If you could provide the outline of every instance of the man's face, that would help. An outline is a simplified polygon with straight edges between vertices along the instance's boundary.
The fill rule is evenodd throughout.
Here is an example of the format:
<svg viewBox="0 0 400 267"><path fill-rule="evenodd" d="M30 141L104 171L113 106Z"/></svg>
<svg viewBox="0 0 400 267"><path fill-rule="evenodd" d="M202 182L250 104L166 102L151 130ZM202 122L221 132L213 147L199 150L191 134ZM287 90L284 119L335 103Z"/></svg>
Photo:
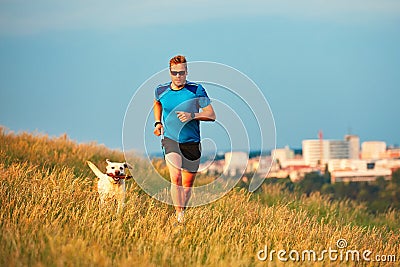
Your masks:
<svg viewBox="0 0 400 267"><path fill-rule="evenodd" d="M181 63L181 64L172 65L170 68L170 75L172 83L177 87L182 87L186 82L186 78L187 74L186 65L185 63Z"/></svg>

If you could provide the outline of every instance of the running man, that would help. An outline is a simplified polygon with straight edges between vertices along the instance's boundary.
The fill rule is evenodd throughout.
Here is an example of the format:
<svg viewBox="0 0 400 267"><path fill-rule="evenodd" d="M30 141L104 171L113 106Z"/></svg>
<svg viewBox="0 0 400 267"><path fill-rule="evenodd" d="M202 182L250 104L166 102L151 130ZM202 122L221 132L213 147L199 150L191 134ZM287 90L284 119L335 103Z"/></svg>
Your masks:
<svg viewBox="0 0 400 267"><path fill-rule="evenodd" d="M204 88L199 84L187 81L187 62L185 57L181 55L177 55L170 60L169 66L171 81L165 84L159 85L155 91L154 109L155 125L154 134L157 136L164 136L162 142L165 152L166 163L169 170L171 182L171 196L175 207L176 215L178 222L182 223L184 218L184 211L189 201L193 185L198 169L201 155L200 134L200 121L215 121L216 116L210 100Z"/></svg>

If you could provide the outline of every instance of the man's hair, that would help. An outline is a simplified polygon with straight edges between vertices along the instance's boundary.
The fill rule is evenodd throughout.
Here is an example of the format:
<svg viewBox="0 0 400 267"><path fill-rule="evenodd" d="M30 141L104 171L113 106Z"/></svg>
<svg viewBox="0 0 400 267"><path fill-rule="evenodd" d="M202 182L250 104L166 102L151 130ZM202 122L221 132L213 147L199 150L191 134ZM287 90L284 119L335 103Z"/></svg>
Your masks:
<svg viewBox="0 0 400 267"><path fill-rule="evenodd" d="M170 69L172 65L182 64L186 64L187 63L186 58L182 55L178 55L170 59L169 65Z"/></svg>

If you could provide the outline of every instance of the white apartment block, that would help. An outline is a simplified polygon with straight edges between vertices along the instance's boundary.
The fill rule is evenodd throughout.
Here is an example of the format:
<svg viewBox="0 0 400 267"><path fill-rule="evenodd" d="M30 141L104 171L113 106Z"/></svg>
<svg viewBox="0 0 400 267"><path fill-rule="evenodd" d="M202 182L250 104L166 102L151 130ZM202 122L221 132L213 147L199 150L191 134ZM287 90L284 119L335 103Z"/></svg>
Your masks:
<svg viewBox="0 0 400 267"><path fill-rule="evenodd" d="M317 166L319 161L322 160L320 159L325 160L329 157L328 153L329 149L329 143L325 140L303 140L302 142L302 146L303 158L306 164L312 166Z"/></svg>
<svg viewBox="0 0 400 267"><path fill-rule="evenodd" d="M359 138L356 136L346 136L344 140L323 140L317 139L307 140L303 140L302 144L303 156L304 160L307 165L314 166L327 163L330 159L358 159L359 149Z"/></svg>

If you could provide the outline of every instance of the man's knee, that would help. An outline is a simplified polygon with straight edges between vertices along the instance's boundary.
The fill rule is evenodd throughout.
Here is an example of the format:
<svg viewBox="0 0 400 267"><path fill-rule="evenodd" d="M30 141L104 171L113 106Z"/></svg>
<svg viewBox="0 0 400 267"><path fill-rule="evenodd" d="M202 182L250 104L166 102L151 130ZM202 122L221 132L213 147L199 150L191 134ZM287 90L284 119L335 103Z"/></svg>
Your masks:
<svg viewBox="0 0 400 267"><path fill-rule="evenodd" d="M175 173L171 173L170 175L171 181L173 184L178 184L178 185L182 184L182 177L181 173L177 173L179 172Z"/></svg>
<svg viewBox="0 0 400 267"><path fill-rule="evenodd" d="M194 182L195 181L184 181L183 183L182 181L182 186L186 188L191 188L193 186Z"/></svg>

